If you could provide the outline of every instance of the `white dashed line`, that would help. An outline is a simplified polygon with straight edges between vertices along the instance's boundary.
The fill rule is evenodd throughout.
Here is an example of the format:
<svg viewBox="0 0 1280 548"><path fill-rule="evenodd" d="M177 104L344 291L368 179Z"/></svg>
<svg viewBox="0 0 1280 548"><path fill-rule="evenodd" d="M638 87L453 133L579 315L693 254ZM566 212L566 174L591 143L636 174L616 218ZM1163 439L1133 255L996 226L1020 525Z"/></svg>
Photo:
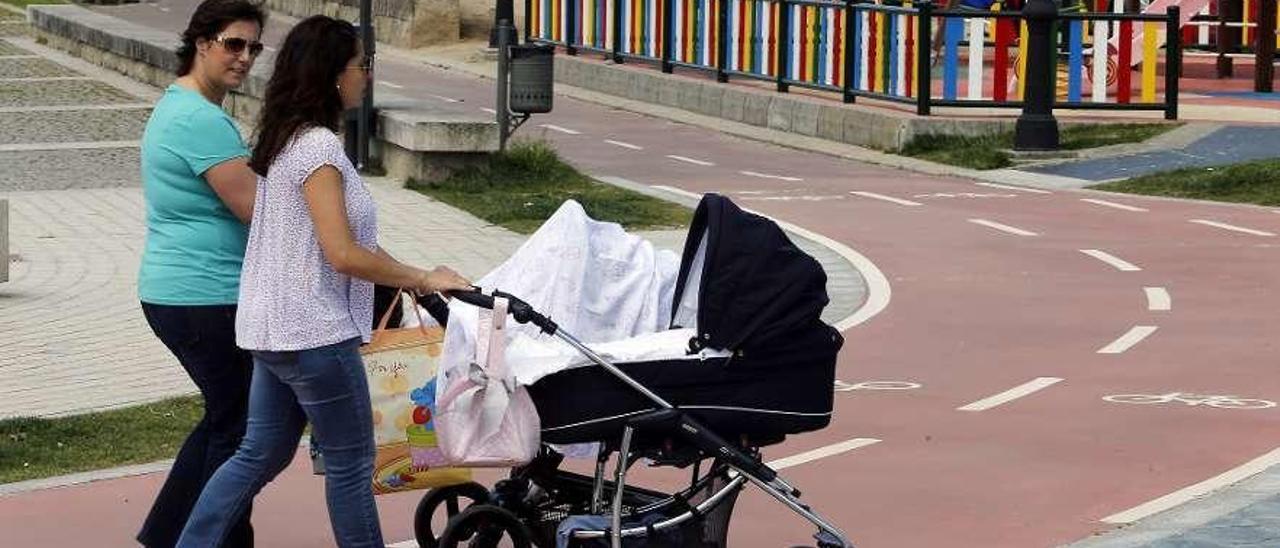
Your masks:
<svg viewBox="0 0 1280 548"><path fill-rule="evenodd" d="M956 409L962 411L984 411L1026 396L1062 381L1062 378L1050 377L1040 377L1031 381L1003 392L969 404Z"/></svg>
<svg viewBox="0 0 1280 548"><path fill-rule="evenodd" d="M624 142L606 139L604 142L618 147L625 148L632 150L643 150L643 147L636 145Z"/></svg>
<svg viewBox="0 0 1280 548"><path fill-rule="evenodd" d="M1101 519L1104 523L1119 524L1132 523L1204 496L1220 488L1234 484L1264 471L1280 462L1280 447L1240 466L1216 476L1137 506Z"/></svg>
<svg viewBox="0 0 1280 548"><path fill-rule="evenodd" d="M1111 343L1096 352L1100 354L1119 354L1124 352L1143 340L1157 330L1157 326L1135 326L1126 333Z"/></svg>
<svg viewBox="0 0 1280 548"><path fill-rule="evenodd" d="M1143 287L1148 301L1148 310L1153 311L1167 311L1171 310L1171 296L1165 288L1161 287Z"/></svg>
<svg viewBox="0 0 1280 548"><path fill-rule="evenodd" d="M496 115L497 111L494 109L483 107L481 107L480 110L490 114L492 114Z"/></svg>
<svg viewBox="0 0 1280 548"><path fill-rule="evenodd" d="M996 183L978 182L976 185L1002 189L1019 191L1037 194L1052 194L1052 192L1043 190L1009 185L1005 185Z"/></svg>
<svg viewBox="0 0 1280 548"><path fill-rule="evenodd" d="M1117 209L1134 212L1145 212L1149 211L1148 209L1119 203L1096 199L1083 198L1080 201Z"/></svg>
<svg viewBox="0 0 1280 548"><path fill-rule="evenodd" d="M754 171L739 171L740 174L754 177L792 182L800 182L804 180L798 177L782 176L759 173Z"/></svg>
<svg viewBox="0 0 1280 548"><path fill-rule="evenodd" d="M851 191L850 194L867 198L889 202L905 206L921 206L921 203L884 195L870 192L858 191Z"/></svg>
<svg viewBox="0 0 1280 548"><path fill-rule="evenodd" d="M542 124L540 127L550 130L570 135L580 135L581 132L567 128L555 125L549 124Z"/></svg>
<svg viewBox="0 0 1280 548"><path fill-rule="evenodd" d="M433 94L428 94L429 96L442 101L449 103L458 103L462 102L461 100L449 97Z"/></svg>
<svg viewBox="0 0 1280 548"><path fill-rule="evenodd" d="M1121 271L1140 271L1141 268L1101 250L1089 249L1081 249L1080 252L1095 258L1112 266Z"/></svg>
<svg viewBox="0 0 1280 548"><path fill-rule="evenodd" d="M394 89L404 89L404 85L397 84L392 82L379 80L377 84Z"/></svg>
<svg viewBox="0 0 1280 548"><path fill-rule="evenodd" d="M968 219L969 222L991 228L1014 235L1023 236L1038 236L1038 233L983 219Z"/></svg>
<svg viewBox="0 0 1280 548"><path fill-rule="evenodd" d="M706 167L715 166L713 162L704 161L677 155L666 155L666 157L675 160L692 164Z"/></svg>
<svg viewBox="0 0 1280 548"><path fill-rule="evenodd" d="M856 438L850 440L822 447L787 457L767 462L766 465L777 471L827 457L833 456L881 442L883 440L871 438Z"/></svg>
<svg viewBox="0 0 1280 548"><path fill-rule="evenodd" d="M1266 237L1272 237L1276 235L1270 232L1252 229L1218 222L1209 220L1197 219L1193 219L1188 222L1209 226L1237 232Z"/></svg>

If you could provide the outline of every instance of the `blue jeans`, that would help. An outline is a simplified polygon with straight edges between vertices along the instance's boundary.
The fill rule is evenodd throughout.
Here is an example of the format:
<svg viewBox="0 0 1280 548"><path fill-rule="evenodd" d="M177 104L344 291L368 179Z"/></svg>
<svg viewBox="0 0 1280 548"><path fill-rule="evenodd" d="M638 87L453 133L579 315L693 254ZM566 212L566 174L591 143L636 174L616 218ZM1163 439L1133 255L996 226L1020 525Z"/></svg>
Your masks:
<svg viewBox="0 0 1280 548"><path fill-rule="evenodd" d="M205 487L179 540L178 547L200 548L218 546L261 488L287 467L296 452L303 428L309 420L324 458L327 504L338 547L384 547L371 483L374 455L372 413L364 367L358 352L359 338L323 347L295 352L253 352L254 370L250 392L247 434L235 455L219 468Z"/></svg>

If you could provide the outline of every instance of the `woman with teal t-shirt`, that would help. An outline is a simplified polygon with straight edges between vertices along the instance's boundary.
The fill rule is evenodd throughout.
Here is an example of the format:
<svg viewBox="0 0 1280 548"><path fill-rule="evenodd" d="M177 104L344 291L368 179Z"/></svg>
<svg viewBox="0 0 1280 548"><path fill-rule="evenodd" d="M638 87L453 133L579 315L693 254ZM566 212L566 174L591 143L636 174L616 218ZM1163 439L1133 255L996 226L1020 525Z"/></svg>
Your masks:
<svg viewBox="0 0 1280 548"><path fill-rule="evenodd" d="M136 540L148 547L173 547L207 479L234 453L245 432L252 357L236 346L234 329L240 277L257 180L247 162L249 153L237 127L221 106L228 91L242 85L263 47L260 41L265 15L257 5L244 0L206 0L198 6L180 40L178 76L153 109L142 138L141 161L147 232L138 283L142 311L155 334L176 357L204 398L205 415L184 442ZM247 510L237 521L223 546L253 546L253 535Z"/></svg>

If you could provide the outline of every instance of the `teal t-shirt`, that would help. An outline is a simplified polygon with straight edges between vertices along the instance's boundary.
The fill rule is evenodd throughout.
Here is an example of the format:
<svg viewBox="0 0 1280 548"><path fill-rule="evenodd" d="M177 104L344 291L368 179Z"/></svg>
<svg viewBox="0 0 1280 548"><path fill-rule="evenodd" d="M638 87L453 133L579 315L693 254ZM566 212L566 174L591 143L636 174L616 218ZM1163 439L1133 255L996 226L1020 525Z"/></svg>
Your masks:
<svg viewBox="0 0 1280 548"><path fill-rule="evenodd" d="M248 156L248 151L235 124L224 110L197 92L175 84L169 86L151 114L142 138L141 162L147 230L138 283L140 301L163 305L219 305L237 303L240 275L248 234L247 227L229 210L202 176L208 169L230 159Z"/></svg>

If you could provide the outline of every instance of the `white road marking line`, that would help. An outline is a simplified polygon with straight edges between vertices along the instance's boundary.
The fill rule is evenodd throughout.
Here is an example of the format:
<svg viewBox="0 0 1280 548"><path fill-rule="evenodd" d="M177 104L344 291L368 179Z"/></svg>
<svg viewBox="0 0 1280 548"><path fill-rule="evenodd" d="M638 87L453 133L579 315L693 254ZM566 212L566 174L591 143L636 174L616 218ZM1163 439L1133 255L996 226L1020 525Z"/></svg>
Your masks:
<svg viewBox="0 0 1280 548"><path fill-rule="evenodd" d="M1026 396L1060 382L1065 379L1053 377L1040 377L1033 380L1003 392L958 408L961 411L984 411Z"/></svg>
<svg viewBox="0 0 1280 548"><path fill-rule="evenodd" d="M766 465L777 471L816 460L836 455L878 443L883 440L872 438L855 438L846 441L822 447L787 457L767 462Z"/></svg>
<svg viewBox="0 0 1280 548"><path fill-rule="evenodd" d="M490 114L492 114L496 115L497 111L494 109L483 107L479 109Z"/></svg>
<svg viewBox="0 0 1280 548"><path fill-rule="evenodd" d="M1136 212L1146 212L1150 210L1145 208L1118 203L1097 199L1082 198L1080 201L1122 210Z"/></svg>
<svg viewBox="0 0 1280 548"><path fill-rule="evenodd" d="M428 94L429 96L448 103L459 103L463 101L461 100L435 94Z"/></svg>
<svg viewBox="0 0 1280 548"><path fill-rule="evenodd" d="M624 142L606 139L604 142L612 145L633 150L643 150L643 147L636 145Z"/></svg>
<svg viewBox="0 0 1280 548"><path fill-rule="evenodd" d="M850 194L873 199L885 201L905 206L921 206L921 203L884 195L870 192L860 191L851 191Z"/></svg>
<svg viewBox="0 0 1280 548"><path fill-rule="evenodd" d="M1192 219L1189 222L1248 234L1267 237L1272 237L1276 235L1270 232L1241 227L1224 223L1209 220L1197 219Z"/></svg>
<svg viewBox="0 0 1280 548"><path fill-rule="evenodd" d="M388 81L378 80L377 84L394 89L404 89L404 86L399 84Z"/></svg>
<svg viewBox="0 0 1280 548"><path fill-rule="evenodd" d="M976 185L1002 189L1019 191L1037 194L1052 194L1052 192L1038 189L994 183L981 182L977 182Z"/></svg>
<svg viewBox="0 0 1280 548"><path fill-rule="evenodd" d="M387 545L387 548L420 548L420 545L413 539Z"/></svg>
<svg viewBox="0 0 1280 548"><path fill-rule="evenodd" d="M1119 354L1124 352L1143 340L1157 330L1158 326L1144 326L1140 325L1133 327L1127 332L1111 343L1096 352L1100 354Z"/></svg>
<svg viewBox="0 0 1280 548"><path fill-rule="evenodd" d="M675 160L692 164L706 167L715 166L713 162L704 161L677 155L666 155L666 157Z"/></svg>
<svg viewBox="0 0 1280 548"><path fill-rule="evenodd" d="M749 201L779 201L783 202L796 201L818 201L841 200L847 198L843 195L800 195L798 196L745 196L741 199Z"/></svg>
<svg viewBox="0 0 1280 548"><path fill-rule="evenodd" d="M1161 287L1144 287L1148 303L1148 310L1153 311L1167 311L1171 310L1171 296L1165 288Z"/></svg>
<svg viewBox="0 0 1280 548"><path fill-rule="evenodd" d="M580 135L581 132L567 128L555 125L549 124L541 124L540 127L554 131L570 135Z"/></svg>
<svg viewBox="0 0 1280 548"><path fill-rule="evenodd" d="M765 174L753 171L739 171L740 174L754 177L779 180L791 182L798 182L803 181L803 178L796 177L784 176Z"/></svg>
<svg viewBox="0 0 1280 548"><path fill-rule="evenodd" d="M1141 268L1101 250L1091 249L1081 249L1080 252L1095 258L1112 266L1121 271L1140 271Z"/></svg>
<svg viewBox="0 0 1280 548"><path fill-rule="evenodd" d="M1102 522L1113 524L1128 524L1175 507L1206 495L1220 488L1234 484L1264 471L1280 462L1280 447L1235 468L1213 477L1121 512L1102 518Z"/></svg>
<svg viewBox="0 0 1280 548"><path fill-rule="evenodd" d="M95 80L95 78L84 76L62 76L58 77L24 77L0 78L0 83L39 83Z"/></svg>
<svg viewBox="0 0 1280 548"><path fill-rule="evenodd" d="M968 219L969 222L1002 231L1011 234L1021 236L1038 236L1039 234L1034 232L983 219Z"/></svg>
<svg viewBox="0 0 1280 548"><path fill-rule="evenodd" d="M862 275L867 286L867 297L865 303L851 315L836 322L833 326L839 331L844 332L871 319L888 307L892 297L892 288L883 272L869 259L846 245L819 234L784 221L779 220L749 209L744 210L772 220L784 229L816 242L834 251L851 264ZM700 201L703 195L664 185L651 185L651 188L657 189Z"/></svg>
<svg viewBox="0 0 1280 548"><path fill-rule="evenodd" d="M0 152L19 152L65 150L82 150L124 148L136 148L140 147L140 141L100 141L96 142L64 142L30 143L0 144Z"/></svg>

